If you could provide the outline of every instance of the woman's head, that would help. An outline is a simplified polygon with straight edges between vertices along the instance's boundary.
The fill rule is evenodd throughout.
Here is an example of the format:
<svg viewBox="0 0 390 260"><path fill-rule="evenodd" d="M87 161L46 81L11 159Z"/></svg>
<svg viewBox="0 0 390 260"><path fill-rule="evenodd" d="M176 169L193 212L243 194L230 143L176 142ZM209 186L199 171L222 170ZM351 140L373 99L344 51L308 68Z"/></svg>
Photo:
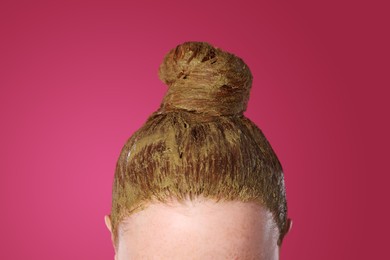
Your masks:
<svg viewBox="0 0 390 260"><path fill-rule="evenodd" d="M136 131L124 145L117 163L113 186L112 210L107 223L111 230L114 243L118 248L119 242L119 230L126 222L132 231L126 235L135 234L134 223L142 223L137 218L149 219L154 214L165 216L172 216L165 210L188 210L188 205L196 205L191 212L205 222L207 218L198 216L210 214L209 222L217 217L221 219L220 224L229 222L226 213L244 221L246 217L252 221L240 223L233 221L242 227L243 223L253 223L253 226L247 224L246 228L255 226L260 223L275 223L271 226L277 233L277 244L280 245L290 225L287 216L287 206L282 166L272 148L260 129L250 120L243 115L247 105L252 81L252 75L248 67L239 57L203 42L186 42L169 51L159 69L159 77L169 88L158 110L152 114L141 128ZM220 215L203 210L203 205L211 205ZM253 222L257 217L262 220L258 223ZM211 223L205 225L215 225Z"/></svg>

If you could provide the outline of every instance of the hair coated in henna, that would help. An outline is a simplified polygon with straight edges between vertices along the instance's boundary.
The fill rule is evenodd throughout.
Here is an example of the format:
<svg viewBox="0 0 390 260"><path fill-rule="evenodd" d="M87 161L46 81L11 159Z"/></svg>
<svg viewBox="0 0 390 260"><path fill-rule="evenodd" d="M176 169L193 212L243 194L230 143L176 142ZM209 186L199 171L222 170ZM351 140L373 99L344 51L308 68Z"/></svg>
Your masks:
<svg viewBox="0 0 390 260"><path fill-rule="evenodd" d="M286 233L287 207L284 179L282 167L276 155L261 130L249 119L242 114L246 109L252 82L252 75L249 69L240 58L204 42L185 42L168 52L159 68L159 77L169 88L158 110L150 115L145 124L131 136L124 146L117 163L113 186L111 218L113 235L117 243L118 237L118 226L125 217L146 207L149 202L156 201L165 202L173 197L183 200L187 198L192 199L199 195L216 200L237 200L245 202L256 201L267 207L272 213L280 232L279 245Z"/></svg>

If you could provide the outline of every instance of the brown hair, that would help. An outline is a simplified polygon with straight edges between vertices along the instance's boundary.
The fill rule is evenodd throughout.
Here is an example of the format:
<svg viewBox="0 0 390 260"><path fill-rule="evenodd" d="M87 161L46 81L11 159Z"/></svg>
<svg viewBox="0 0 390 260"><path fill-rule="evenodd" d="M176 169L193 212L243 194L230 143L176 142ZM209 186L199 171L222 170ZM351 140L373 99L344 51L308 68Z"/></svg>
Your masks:
<svg viewBox="0 0 390 260"><path fill-rule="evenodd" d="M165 202L172 197L182 200L188 197L192 199L199 195L216 200L239 200L244 202L255 201L265 205L272 213L280 232L279 246L286 232L287 208L283 171L279 160L261 130L250 120L242 114L246 109L252 82L252 74L241 58L212 46L205 42L184 42L168 52L159 68L159 78L169 86L159 109L150 115L145 124L132 135L123 147L117 163L113 186L111 218L113 236L117 244L118 234L118 225L125 217L146 207L148 202L154 200Z"/></svg>

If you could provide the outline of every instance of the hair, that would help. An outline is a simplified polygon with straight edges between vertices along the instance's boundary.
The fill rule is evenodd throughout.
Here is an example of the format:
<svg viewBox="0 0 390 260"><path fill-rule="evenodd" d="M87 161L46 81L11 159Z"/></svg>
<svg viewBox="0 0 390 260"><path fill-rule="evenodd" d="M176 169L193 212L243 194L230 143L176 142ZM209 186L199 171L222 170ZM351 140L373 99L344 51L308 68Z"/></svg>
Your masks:
<svg viewBox="0 0 390 260"><path fill-rule="evenodd" d="M193 199L200 195L218 201L238 200L244 202L259 202L271 211L279 232L278 246L286 233L287 209L283 169L274 151L262 132L252 121L242 114L246 110L253 78L248 67L241 58L204 42L184 42L168 52L158 70L159 77L169 87L158 110L151 114L145 123L127 141L121 151L116 167L113 185L111 219L114 242L118 244L118 226L125 217L143 209L152 201L166 202L173 197L181 201L187 198Z"/></svg>

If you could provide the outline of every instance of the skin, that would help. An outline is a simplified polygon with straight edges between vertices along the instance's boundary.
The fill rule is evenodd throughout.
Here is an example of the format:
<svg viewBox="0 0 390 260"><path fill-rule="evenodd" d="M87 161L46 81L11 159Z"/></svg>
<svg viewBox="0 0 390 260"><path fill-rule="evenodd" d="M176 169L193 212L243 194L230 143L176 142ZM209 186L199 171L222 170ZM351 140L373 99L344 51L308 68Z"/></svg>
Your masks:
<svg viewBox="0 0 390 260"><path fill-rule="evenodd" d="M252 202L228 201L221 201L217 202L199 197L193 201L187 200L181 203L174 199L167 203L150 203L146 209L128 216L119 226L119 241L118 246L115 250L115 260L150 259L239 259L274 260L279 260L280 248L277 244L279 231L269 210L257 203ZM111 232L111 224L109 216L104 216L107 227ZM291 229L291 219L288 223Z"/></svg>

